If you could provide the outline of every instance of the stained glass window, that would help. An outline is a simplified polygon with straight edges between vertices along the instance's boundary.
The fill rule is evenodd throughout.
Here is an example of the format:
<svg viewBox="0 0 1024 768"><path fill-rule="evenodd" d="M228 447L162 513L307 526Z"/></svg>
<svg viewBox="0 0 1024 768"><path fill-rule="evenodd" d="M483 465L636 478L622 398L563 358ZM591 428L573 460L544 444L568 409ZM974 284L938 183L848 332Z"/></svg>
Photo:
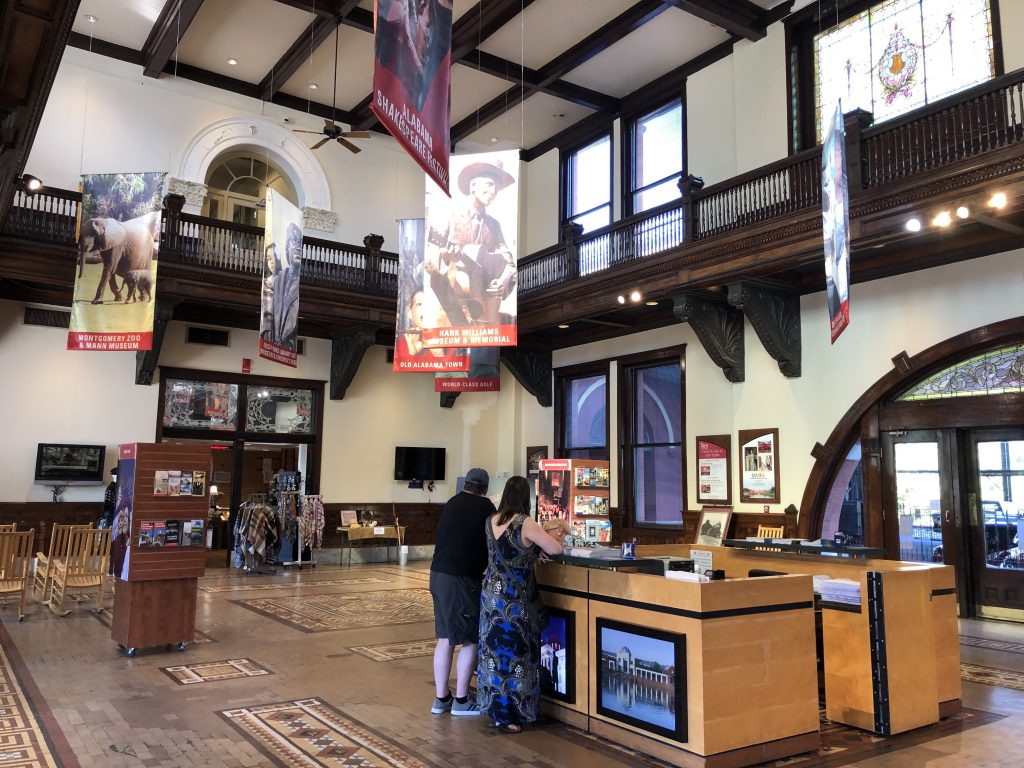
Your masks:
<svg viewBox="0 0 1024 768"><path fill-rule="evenodd" d="M876 124L992 78L995 74L990 0L885 0L814 37L814 59L817 139L821 141L824 115L829 116L840 98L844 113L859 108L872 112Z"/></svg>
<svg viewBox="0 0 1024 768"><path fill-rule="evenodd" d="M934 375L919 383L897 399L904 401L1024 392L1024 345L1018 345L986 353L961 362Z"/></svg>
<svg viewBox="0 0 1024 768"><path fill-rule="evenodd" d="M312 433L313 399L313 391L306 389L295 389L254 385L249 385L246 390L247 400L246 429L253 432L296 433Z"/></svg>

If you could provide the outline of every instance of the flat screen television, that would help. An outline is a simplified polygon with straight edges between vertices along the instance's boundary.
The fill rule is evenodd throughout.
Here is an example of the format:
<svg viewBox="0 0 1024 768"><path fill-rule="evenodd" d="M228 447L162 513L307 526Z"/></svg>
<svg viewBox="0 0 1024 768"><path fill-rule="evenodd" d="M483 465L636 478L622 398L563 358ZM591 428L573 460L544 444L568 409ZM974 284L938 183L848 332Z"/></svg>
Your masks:
<svg viewBox="0 0 1024 768"><path fill-rule="evenodd" d="M396 446L395 451L395 466L394 479L406 481L416 480L427 481L443 480L445 476L445 448L421 447L410 447Z"/></svg>
<svg viewBox="0 0 1024 768"><path fill-rule="evenodd" d="M104 480L104 471L105 445L55 444L38 443L35 470L35 483L60 485L79 484L102 484Z"/></svg>

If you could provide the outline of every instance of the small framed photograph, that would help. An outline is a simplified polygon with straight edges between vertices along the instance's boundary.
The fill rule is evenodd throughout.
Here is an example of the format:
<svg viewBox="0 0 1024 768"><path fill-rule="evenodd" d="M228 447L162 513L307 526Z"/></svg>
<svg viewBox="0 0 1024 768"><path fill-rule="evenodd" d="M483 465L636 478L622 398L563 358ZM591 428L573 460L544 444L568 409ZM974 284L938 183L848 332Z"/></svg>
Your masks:
<svg viewBox="0 0 1024 768"><path fill-rule="evenodd" d="M698 526L695 544L721 546L723 539L727 538L729 525L733 510L724 508L703 508Z"/></svg>
<svg viewBox="0 0 1024 768"><path fill-rule="evenodd" d="M526 448L526 468L528 477L535 477L539 474L540 462L548 458L548 446L534 446Z"/></svg>
<svg viewBox="0 0 1024 768"><path fill-rule="evenodd" d="M771 429L739 430L739 437L741 472L741 501L748 503L780 503L779 482L779 431L776 427Z"/></svg>

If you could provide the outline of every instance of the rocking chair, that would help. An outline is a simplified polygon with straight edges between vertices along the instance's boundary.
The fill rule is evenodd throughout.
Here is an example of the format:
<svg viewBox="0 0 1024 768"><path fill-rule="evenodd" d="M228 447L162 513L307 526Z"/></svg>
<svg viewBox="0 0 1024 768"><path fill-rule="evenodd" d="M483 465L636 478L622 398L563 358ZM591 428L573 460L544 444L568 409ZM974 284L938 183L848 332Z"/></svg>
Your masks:
<svg viewBox="0 0 1024 768"><path fill-rule="evenodd" d="M5 530L0 532L0 594L5 604L8 595L19 594L19 622L24 618L27 587L31 566L34 530L22 531Z"/></svg>
<svg viewBox="0 0 1024 768"><path fill-rule="evenodd" d="M111 546L111 530L77 527L69 533L67 554L64 560L53 560L49 604L50 609L60 616L66 616L72 609L64 610L64 602L69 590L79 601L83 592L95 590L97 612L102 608Z"/></svg>
<svg viewBox="0 0 1024 768"><path fill-rule="evenodd" d="M53 524L51 528L51 535L48 553L44 553L39 550L36 554L36 563L33 581L33 597L43 603L47 602L54 563L64 559L67 555L70 532L76 528L91 528L92 524L85 525L67 524ZM36 598L36 592L41 592L41 596Z"/></svg>

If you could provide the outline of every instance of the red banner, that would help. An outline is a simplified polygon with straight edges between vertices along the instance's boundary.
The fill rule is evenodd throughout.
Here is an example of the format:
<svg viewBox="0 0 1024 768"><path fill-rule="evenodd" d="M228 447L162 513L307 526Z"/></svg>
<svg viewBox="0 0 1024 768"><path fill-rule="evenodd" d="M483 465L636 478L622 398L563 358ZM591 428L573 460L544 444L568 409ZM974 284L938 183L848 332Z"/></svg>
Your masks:
<svg viewBox="0 0 1024 768"><path fill-rule="evenodd" d="M385 127L447 195L449 188L450 120L450 58L452 23L452 0L377 0L375 10L375 60L371 109Z"/></svg>

